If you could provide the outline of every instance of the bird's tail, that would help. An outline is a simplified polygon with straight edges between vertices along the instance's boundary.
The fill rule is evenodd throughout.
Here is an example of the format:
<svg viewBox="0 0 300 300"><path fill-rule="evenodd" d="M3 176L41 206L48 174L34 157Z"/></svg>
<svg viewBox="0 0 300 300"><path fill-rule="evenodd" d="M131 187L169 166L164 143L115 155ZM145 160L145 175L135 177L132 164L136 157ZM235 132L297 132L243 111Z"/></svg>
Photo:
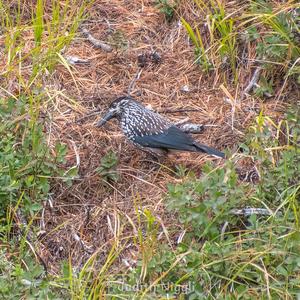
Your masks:
<svg viewBox="0 0 300 300"><path fill-rule="evenodd" d="M218 150L207 146L199 143L195 143L194 145L196 149L198 152L202 152L206 153L210 155L213 155L218 157L225 158L225 154L223 152L219 151Z"/></svg>

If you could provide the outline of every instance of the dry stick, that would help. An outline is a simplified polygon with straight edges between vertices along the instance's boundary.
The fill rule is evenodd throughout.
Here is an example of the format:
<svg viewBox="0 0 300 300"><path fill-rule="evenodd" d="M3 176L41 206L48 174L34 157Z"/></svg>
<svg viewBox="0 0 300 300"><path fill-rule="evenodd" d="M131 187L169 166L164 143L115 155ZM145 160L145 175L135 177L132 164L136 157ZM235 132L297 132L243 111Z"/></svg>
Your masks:
<svg viewBox="0 0 300 300"><path fill-rule="evenodd" d="M73 229L72 235L75 241L78 242L79 242L79 243L82 248L82 250L86 251L85 250L85 245L83 241L82 241L80 237L75 231L75 229Z"/></svg>
<svg viewBox="0 0 300 300"><path fill-rule="evenodd" d="M80 123L86 119L92 116L97 115L98 115L101 110L102 109L98 108L92 111L86 115L76 120L75 123Z"/></svg>
<svg viewBox="0 0 300 300"><path fill-rule="evenodd" d="M137 72L135 76L130 83L129 86L127 90L127 94L130 95L136 81L139 79L143 69L141 67Z"/></svg>
<svg viewBox="0 0 300 300"><path fill-rule="evenodd" d="M257 67L249 83L245 89L244 90L242 97L243 98L252 90L254 86L256 86L257 83L259 79L261 72L262 68L261 67Z"/></svg>
<svg viewBox="0 0 300 300"><path fill-rule="evenodd" d="M271 215L274 213L271 210L263 208L254 208L248 207L250 208L237 209L233 209L229 212L232 214L237 215L249 216L254 214L261 215Z"/></svg>
<svg viewBox="0 0 300 300"><path fill-rule="evenodd" d="M222 227L221 230L221 238L220 238L222 242L224 240L224 236L227 228L229 224L229 223L227 220Z"/></svg>
<svg viewBox="0 0 300 300"><path fill-rule="evenodd" d="M260 67L257 67L249 83L245 89L241 98L242 99L244 99L249 92L254 88L252 87L258 87L259 89L260 85L256 82L258 82L262 69L262 67L258 66ZM272 94L268 93L269 92L264 92L264 95L270 98L271 96L272 98Z"/></svg>
<svg viewBox="0 0 300 300"><path fill-rule="evenodd" d="M185 112L200 112L203 110L197 109L164 109L157 111L160 113L167 113L165 114L170 113Z"/></svg>
<svg viewBox="0 0 300 300"><path fill-rule="evenodd" d="M185 230L181 232L176 242L178 243L176 244L180 244L182 241L185 235L186 231L187 230Z"/></svg>
<svg viewBox="0 0 300 300"><path fill-rule="evenodd" d="M72 143L75 154L76 159L76 163L75 167L77 167L77 169L80 165L80 158L79 154L78 149L74 141L72 139L71 142Z"/></svg>
<svg viewBox="0 0 300 300"><path fill-rule="evenodd" d="M111 46L99 40L94 38L87 29L83 28L81 28L81 30L83 34L92 45L95 46L95 47L107 52L110 52L114 49Z"/></svg>
<svg viewBox="0 0 300 300"><path fill-rule="evenodd" d="M72 65L79 64L89 64L89 61L86 59L82 59L76 56L65 56L66 61L70 64Z"/></svg>

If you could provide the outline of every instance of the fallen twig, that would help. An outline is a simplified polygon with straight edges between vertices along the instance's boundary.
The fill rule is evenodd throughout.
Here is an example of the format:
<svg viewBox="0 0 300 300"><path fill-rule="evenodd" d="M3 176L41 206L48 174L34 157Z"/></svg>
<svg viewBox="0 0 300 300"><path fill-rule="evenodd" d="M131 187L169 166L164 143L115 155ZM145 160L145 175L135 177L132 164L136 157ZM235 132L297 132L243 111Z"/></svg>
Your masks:
<svg viewBox="0 0 300 300"><path fill-rule="evenodd" d="M239 215L248 216L255 214L260 215L271 215L274 213L271 210L263 208L245 208L241 209L232 209L230 212L235 215Z"/></svg>
<svg viewBox="0 0 300 300"><path fill-rule="evenodd" d="M68 63L72 65L77 64L89 64L89 61L86 59L82 59L76 56L66 56L65 58Z"/></svg>
<svg viewBox="0 0 300 300"><path fill-rule="evenodd" d="M81 28L81 30L83 34L91 44L97 48L101 48L100 49L107 52L110 52L114 49L111 46L93 37L87 29L83 28Z"/></svg>
<svg viewBox="0 0 300 300"><path fill-rule="evenodd" d="M257 88L258 88L261 86L257 83L259 80L262 69L262 67L258 66L260 67L257 67L253 74L253 75L249 83L245 89L244 90L243 94L241 98L244 99L251 91L254 87ZM271 94L266 91L264 91L263 94L267 97L269 98L272 97L272 94Z"/></svg>
<svg viewBox="0 0 300 300"><path fill-rule="evenodd" d="M245 89L244 90L242 97L243 99L253 88L254 87L255 87L259 79L261 72L262 68L261 67L257 67L249 83Z"/></svg>
<svg viewBox="0 0 300 300"><path fill-rule="evenodd" d="M75 123L80 123L86 119L92 116L98 115L101 110L102 109L98 108L92 111L86 115L76 120Z"/></svg>
<svg viewBox="0 0 300 300"><path fill-rule="evenodd" d="M143 69L141 67L137 72L132 80L129 85L127 90L127 94L130 95L136 81L139 79Z"/></svg>
<svg viewBox="0 0 300 300"><path fill-rule="evenodd" d="M227 228L229 224L229 223L227 220L222 227L221 232L221 239L220 237L221 241L224 240L224 236Z"/></svg>
<svg viewBox="0 0 300 300"><path fill-rule="evenodd" d="M157 112L159 113L170 113L185 112L200 112L203 110L197 109L162 109Z"/></svg>
<svg viewBox="0 0 300 300"><path fill-rule="evenodd" d="M186 233L186 230L183 230L180 234L177 240L177 244L180 244L183 240L184 237Z"/></svg>
<svg viewBox="0 0 300 300"><path fill-rule="evenodd" d="M71 142L72 143L75 154L76 160L76 167L78 168L80 165L80 157L78 151L78 149L74 141L72 139Z"/></svg>

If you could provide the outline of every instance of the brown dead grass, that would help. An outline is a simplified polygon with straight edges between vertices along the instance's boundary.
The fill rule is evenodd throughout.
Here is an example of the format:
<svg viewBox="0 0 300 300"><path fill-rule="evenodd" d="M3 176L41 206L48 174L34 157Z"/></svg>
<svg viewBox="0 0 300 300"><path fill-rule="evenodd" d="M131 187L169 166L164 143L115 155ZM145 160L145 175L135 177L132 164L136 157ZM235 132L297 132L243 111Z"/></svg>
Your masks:
<svg viewBox="0 0 300 300"><path fill-rule="evenodd" d="M61 64L46 84L53 98L50 106L52 118L47 125L51 145L58 140L68 144L69 150L67 160L69 168L76 164L76 158L80 158L79 177L70 188L54 180L51 201L46 202L41 221L43 233L40 239L40 251L51 272L57 272L61 261L67 259L71 255L73 266L80 267L93 252L100 248L103 261L115 240L126 240L126 248L117 260L125 267L123 259L133 265L137 257L138 244L134 243L131 237L134 231L130 221L138 227L138 215L135 209L134 201L138 202L141 209L150 209L159 221L161 232L176 220L166 212L164 204L167 183L182 181L174 175L174 165L183 164L200 175L200 167L211 157L192 153L184 153L171 156L164 167L149 161L148 157L126 142L115 122L109 123L104 130L95 128L95 123L101 116L88 118L81 125L74 121L98 107L102 112L114 98L124 94L138 69L137 60L138 55L156 50L161 56L162 60L160 64L150 64L143 69L140 79L135 84L132 95L145 104L149 104L156 110L194 108L195 112L167 114L170 119L177 120L187 117L193 122L217 126L208 128L196 138L202 142L222 150L228 148L235 153L239 139L243 139L243 133L258 111L264 106L268 113L276 117L280 115L281 108L278 103L275 110L271 99L265 105L253 98L247 98L237 105L232 119L232 104L224 100L225 95L214 78L203 75L197 65L193 64L193 48L189 43L184 28L175 21L171 24L166 23L152 1L138 1L96 0L84 25L98 40L116 42L116 47L113 52L107 53L95 48L80 35L64 53L89 60L89 64L72 66L72 74ZM111 149L118 153L120 181L109 185L95 172L102 157ZM167 243L169 237L171 243L178 238L181 230L179 225L177 232L162 233L161 238L162 242ZM181 1L181 13L188 14L189 5ZM248 84L250 69L247 75L241 77L240 85ZM188 86L191 92L182 92L182 86ZM237 93L231 87L227 87L232 96ZM216 165L222 165L221 161L215 159Z"/></svg>

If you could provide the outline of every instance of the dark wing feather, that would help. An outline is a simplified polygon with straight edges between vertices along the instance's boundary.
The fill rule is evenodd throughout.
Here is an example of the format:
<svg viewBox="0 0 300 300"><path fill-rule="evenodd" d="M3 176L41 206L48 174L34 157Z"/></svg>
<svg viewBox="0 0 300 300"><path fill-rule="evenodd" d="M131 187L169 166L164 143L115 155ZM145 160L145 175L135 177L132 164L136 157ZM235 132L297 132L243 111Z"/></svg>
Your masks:
<svg viewBox="0 0 300 300"><path fill-rule="evenodd" d="M141 136L136 136L134 141L145 147L158 148L174 149L178 150L193 151L197 151L194 145L194 140L188 135L175 126L171 126L162 133L158 134L154 134Z"/></svg>
<svg viewBox="0 0 300 300"><path fill-rule="evenodd" d="M135 136L134 141L144 147L157 148L169 149L185 151L198 152L202 152L217 156L224 158L225 154L215 149L199 143L193 140L189 135L185 133L176 126L170 126L167 130L162 133L158 134L147 135L141 136Z"/></svg>

